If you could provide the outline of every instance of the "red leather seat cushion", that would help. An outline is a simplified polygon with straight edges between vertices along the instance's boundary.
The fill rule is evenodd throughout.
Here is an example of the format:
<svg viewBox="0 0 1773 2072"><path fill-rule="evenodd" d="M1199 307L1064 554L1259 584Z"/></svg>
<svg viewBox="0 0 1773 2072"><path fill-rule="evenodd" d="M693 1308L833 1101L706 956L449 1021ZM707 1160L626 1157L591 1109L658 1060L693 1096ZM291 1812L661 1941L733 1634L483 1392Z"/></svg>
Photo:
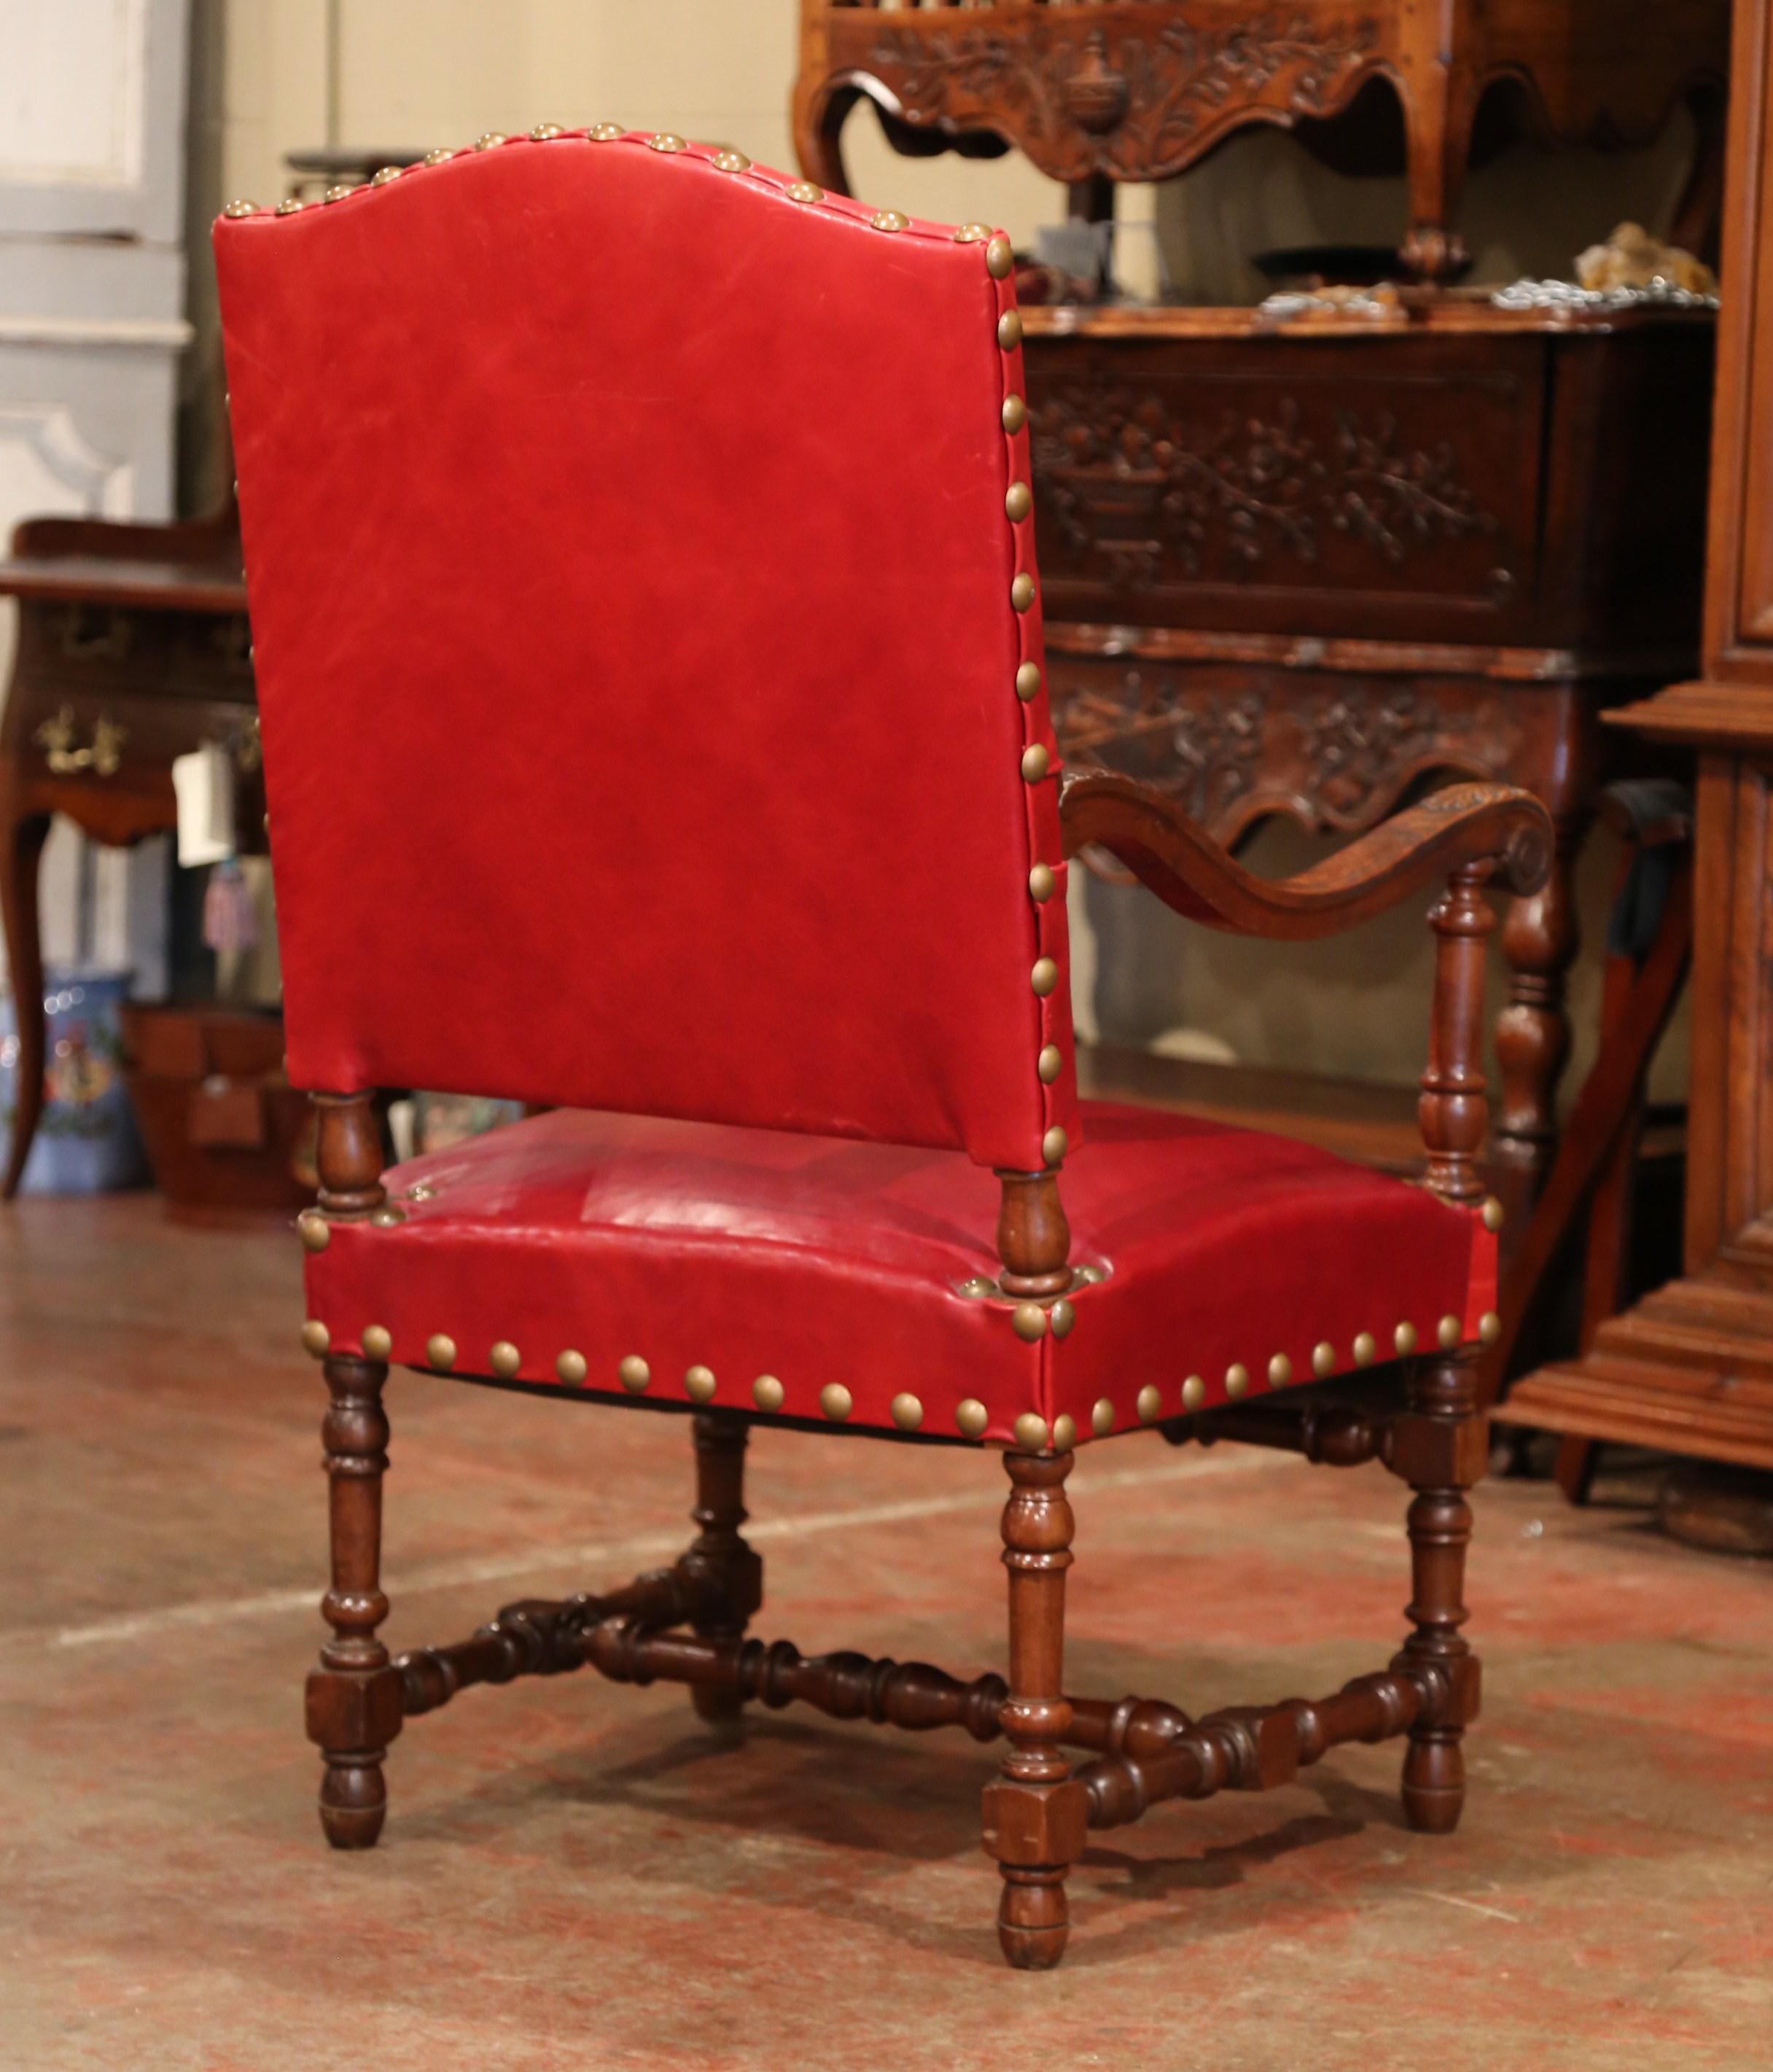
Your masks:
<svg viewBox="0 0 1773 2072"><path fill-rule="evenodd" d="M961 1154L600 1112L557 1111L392 1169L386 1185L405 1219L393 1227L335 1223L325 1250L307 1257L309 1314L328 1326L334 1350L359 1350L366 1326L387 1330L395 1363L425 1367L434 1334L454 1341L458 1374L492 1375L496 1342L517 1348L516 1379L554 1385L562 1351L582 1355L586 1376L571 1392L623 1396L618 1365L631 1355L647 1362L651 1400L688 1405L687 1371L712 1370L715 1404L751 1409L757 1376L780 1379L782 1415L822 1420L821 1390L835 1383L850 1392L849 1424L891 1428L894 1396L915 1396L924 1433L956 1437L956 1407L969 1398L986 1406L989 1437L1006 1441L1018 1414L1071 1415L1085 1441L1098 1401L1112 1405L1115 1431L1135 1426L1141 1389L1156 1388L1163 1416L1179 1413L1185 1379L1201 1376L1207 1404L1224 1400L1227 1371L1240 1363L1259 1394L1277 1353L1309 1381L1314 1346L1327 1341L1344 1369L1363 1331L1389 1357L1397 1325L1413 1324L1425 1348L1450 1314L1469 1338L1495 1297L1495 1244L1479 1218L1418 1189L1287 1139L1122 1105L1088 1104L1085 1141L1067 1161L1064 1190L1075 1264L1107 1271L1074 1293L1072 1330L1027 1343L1013 1330L1009 1305L956 1292L972 1276L995 1276L998 1182Z"/></svg>

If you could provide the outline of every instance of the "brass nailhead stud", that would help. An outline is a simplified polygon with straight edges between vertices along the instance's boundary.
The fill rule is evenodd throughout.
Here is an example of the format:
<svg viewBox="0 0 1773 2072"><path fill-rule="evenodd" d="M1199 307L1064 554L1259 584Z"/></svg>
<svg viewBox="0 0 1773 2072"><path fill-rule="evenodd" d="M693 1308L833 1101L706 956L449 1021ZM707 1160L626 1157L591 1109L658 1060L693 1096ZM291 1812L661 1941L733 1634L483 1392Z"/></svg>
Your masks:
<svg viewBox="0 0 1773 2072"><path fill-rule="evenodd" d="M1074 1269L1073 1279L1075 1285L1087 1285L1103 1282L1109 1277L1108 1269L1100 1264L1086 1264Z"/></svg>
<svg viewBox="0 0 1773 2072"><path fill-rule="evenodd" d="M1500 1200L1492 1196L1486 1198L1482 1207L1482 1216L1485 1227L1492 1232L1499 1231L1505 1220L1505 1211Z"/></svg>
<svg viewBox="0 0 1773 2072"><path fill-rule="evenodd" d="M731 173L743 172L750 169L751 162L743 153L733 150L723 150L715 154L712 162L718 169Z"/></svg>
<svg viewBox="0 0 1773 2072"><path fill-rule="evenodd" d="M426 1350L427 1363L432 1368L442 1371L447 1371L453 1368L457 1355L457 1347L455 1341L445 1334L434 1334L427 1338Z"/></svg>
<svg viewBox="0 0 1773 2072"><path fill-rule="evenodd" d="M956 1424L961 1433L968 1438L977 1439L984 1434L989 1424L989 1414L985 1405L976 1399L965 1399L957 1404L954 1413Z"/></svg>
<svg viewBox="0 0 1773 2072"><path fill-rule="evenodd" d="M1043 997L1051 993L1056 986L1058 976L1056 963L1048 956L1037 960L1030 972L1030 984L1032 990L1037 996Z"/></svg>
<svg viewBox="0 0 1773 2072"><path fill-rule="evenodd" d="M675 154L685 150L685 139L673 133L661 132L652 134L648 140L649 148L663 154Z"/></svg>
<svg viewBox="0 0 1773 2072"><path fill-rule="evenodd" d="M455 147L438 147L426 153L422 162L428 166L438 165L449 160L455 154Z"/></svg>
<svg viewBox="0 0 1773 2072"><path fill-rule="evenodd" d="M1029 1342L1035 1342L1045 1335L1047 1326L1047 1313L1038 1302L1027 1301L1017 1304L1011 1314L1012 1327L1018 1337Z"/></svg>
<svg viewBox="0 0 1773 2072"><path fill-rule="evenodd" d="M1333 1372L1335 1366L1335 1348L1330 1342L1319 1342L1314 1348L1311 1362L1314 1375L1319 1378L1327 1377Z"/></svg>
<svg viewBox="0 0 1773 2072"><path fill-rule="evenodd" d="M789 199L802 205L817 203L823 199L823 191L819 187L810 182L801 181L792 183L784 191Z"/></svg>
<svg viewBox="0 0 1773 2072"><path fill-rule="evenodd" d="M712 1400L716 1392L717 1381L713 1371L705 1365L697 1363L688 1368L684 1377L685 1393L695 1402L705 1403Z"/></svg>
<svg viewBox="0 0 1773 2072"><path fill-rule="evenodd" d="M1068 1414L1063 1413L1054 1420L1052 1429L1052 1443L1055 1450L1063 1452L1071 1451L1076 1444L1076 1429L1075 1420Z"/></svg>
<svg viewBox="0 0 1773 2072"><path fill-rule="evenodd" d="M226 219L237 220L252 216L258 212L258 205L251 200L237 199L226 205L222 212Z"/></svg>
<svg viewBox="0 0 1773 2072"><path fill-rule="evenodd" d="M877 212L870 220L870 227L879 232L892 233L902 231L908 227L908 218L899 211L889 209Z"/></svg>
<svg viewBox="0 0 1773 2072"><path fill-rule="evenodd" d="M969 222L957 227L953 234L954 241L965 243L987 241L991 235L989 226L977 222Z"/></svg>
<svg viewBox="0 0 1773 2072"><path fill-rule="evenodd" d="M822 1387L820 1395L821 1407L826 1417L835 1421L844 1421L851 1415L853 1400L850 1391L843 1385L833 1383Z"/></svg>
<svg viewBox="0 0 1773 2072"><path fill-rule="evenodd" d="M401 178L403 169L397 166L389 166L381 168L373 175L370 184L374 187L385 186Z"/></svg>
<svg viewBox="0 0 1773 2072"><path fill-rule="evenodd" d="M555 1369L558 1379L570 1386L580 1386L585 1382L588 1371L588 1363L582 1353L574 1349L566 1349L557 1356Z"/></svg>
<svg viewBox="0 0 1773 2072"><path fill-rule="evenodd" d="M911 1431L917 1429L922 1424L924 1412L921 1403L916 1396L902 1392L892 1399L889 1411L894 1423L901 1430Z"/></svg>
<svg viewBox="0 0 1773 2072"><path fill-rule="evenodd" d="M1028 517L1031 507L1031 492L1027 483L1018 481L1012 483L1006 491L1005 508L1006 518L1012 523L1018 523Z"/></svg>
<svg viewBox="0 0 1773 2072"><path fill-rule="evenodd" d="M564 134L562 126L553 123L542 123L533 126L529 134L531 139L537 142L549 141L558 138Z"/></svg>
<svg viewBox="0 0 1773 2072"><path fill-rule="evenodd" d="M476 150L483 151L501 146L508 141L504 133L488 132L476 139L474 147Z"/></svg>
<svg viewBox="0 0 1773 2072"><path fill-rule="evenodd" d="M1018 1448L1027 1452L1038 1452L1046 1448L1050 1443L1049 1429L1046 1419L1032 1411L1022 1413L1014 1420L1013 1432Z"/></svg>
<svg viewBox="0 0 1773 2072"><path fill-rule="evenodd" d="M1142 1423L1149 1424L1154 1422L1160 1414L1162 1405L1160 1392L1154 1384L1146 1384L1140 1389L1135 1402L1137 1412Z"/></svg>
<svg viewBox="0 0 1773 2072"><path fill-rule="evenodd" d="M1015 688L1018 697L1025 702L1031 701L1040 691L1042 681L1042 672L1039 664L1030 661L1021 664L1018 668L1015 678Z"/></svg>
<svg viewBox="0 0 1773 2072"><path fill-rule="evenodd" d="M753 1382L751 1392L754 1401L759 1408L768 1412L780 1411L785 1399L785 1390L779 1379L771 1375L761 1375Z"/></svg>
<svg viewBox="0 0 1773 2072"><path fill-rule="evenodd" d="M348 197L354 190L346 186L336 186L326 191L323 196L324 202L327 204L335 204Z"/></svg>
<svg viewBox="0 0 1773 2072"><path fill-rule="evenodd" d="M1062 1298L1051 1305L1048 1314L1049 1326L1054 1338L1062 1338L1068 1335L1075 1324L1076 1314L1074 1307L1070 1301Z"/></svg>
<svg viewBox="0 0 1773 2072"><path fill-rule="evenodd" d="M1203 1379L1196 1374L1187 1377L1181 1388L1181 1401L1184 1410L1191 1412L1199 1410L1205 1400L1206 1388Z"/></svg>
<svg viewBox="0 0 1773 2072"><path fill-rule="evenodd" d="M290 197L278 204L276 213L278 216L288 216L302 212L308 205L298 198Z"/></svg>
<svg viewBox="0 0 1773 2072"><path fill-rule="evenodd" d="M1413 1351L1417 1342L1417 1334L1414 1326L1407 1322L1398 1325L1394 1334L1394 1345L1399 1355L1406 1355Z"/></svg>
<svg viewBox="0 0 1773 2072"><path fill-rule="evenodd" d="M1025 782L1034 783L1041 781L1047 774L1050 765L1049 753L1043 743L1035 742L1023 750L1020 762L1021 773Z"/></svg>
<svg viewBox="0 0 1773 2072"><path fill-rule="evenodd" d="M1042 1142L1043 1156L1047 1166L1056 1166L1063 1159L1069 1145L1067 1133L1062 1127L1055 1125L1044 1133Z"/></svg>
<svg viewBox="0 0 1773 2072"><path fill-rule="evenodd" d="M1057 1079L1063 1068L1063 1054L1057 1045L1048 1044L1042 1047L1037 1059L1037 1075L1043 1083L1050 1084Z"/></svg>
<svg viewBox="0 0 1773 2072"><path fill-rule="evenodd" d="M1462 1322L1458 1317L1448 1314L1439 1320L1437 1329L1438 1341L1442 1349L1450 1350L1459 1343L1462 1335Z"/></svg>
<svg viewBox="0 0 1773 2072"><path fill-rule="evenodd" d="M1024 335L1022 319L1018 311L1012 310L1003 313L998 319L996 333L1000 348L1006 352L1014 350L1021 343Z"/></svg>
<svg viewBox="0 0 1773 2072"><path fill-rule="evenodd" d="M492 1345L489 1353L489 1363L495 1375L504 1379L514 1379L521 1367L521 1357L519 1349L510 1341L500 1341Z"/></svg>
<svg viewBox="0 0 1773 2072"><path fill-rule="evenodd" d="M301 1333L301 1342L304 1350L315 1358L323 1358L329 1349L330 1334L327 1326L319 1320L311 1319L304 1322Z"/></svg>
<svg viewBox="0 0 1773 2072"><path fill-rule="evenodd" d="M297 1227L303 1246L309 1252L316 1253L324 1251L330 1242L331 1233L330 1226L325 1216L319 1210L311 1209L301 1212L297 1219Z"/></svg>
<svg viewBox="0 0 1773 2072"><path fill-rule="evenodd" d="M998 1292L995 1281L985 1276L973 1276L957 1285L956 1292L962 1296L972 1299L985 1299L995 1297Z"/></svg>
<svg viewBox="0 0 1773 2072"><path fill-rule="evenodd" d="M1005 397L1002 408L1002 421L1005 432L1013 437L1020 433L1026 421L1026 408L1025 401L1020 395L1013 393Z"/></svg>
<svg viewBox="0 0 1773 2072"><path fill-rule="evenodd" d="M367 1358L380 1362L387 1360L392 1351L393 1342L391 1332L385 1326L373 1324L365 1327L361 1334L362 1350Z"/></svg>
<svg viewBox="0 0 1773 2072"><path fill-rule="evenodd" d="M647 1388L650 1381L650 1368L647 1361L637 1354L623 1357L618 1366L618 1378L623 1388L630 1393L638 1394Z"/></svg>
<svg viewBox="0 0 1773 2072"><path fill-rule="evenodd" d="M1355 1364L1363 1367L1372 1364L1376 1355L1376 1342L1372 1333L1364 1331L1357 1334L1352 1343L1352 1350Z"/></svg>
<svg viewBox="0 0 1773 2072"><path fill-rule="evenodd" d="M1105 1436L1112 1431L1115 1420L1114 1406L1109 1398L1098 1399L1092 1407L1091 1416L1092 1429L1098 1436Z"/></svg>
<svg viewBox="0 0 1773 2072"><path fill-rule="evenodd" d="M397 1227L406 1220L405 1212L397 1207L385 1204L372 1212L367 1220L372 1227L381 1229Z"/></svg>
<svg viewBox="0 0 1773 2072"><path fill-rule="evenodd" d="M1029 887L1030 897L1037 902L1043 902L1052 896L1056 882L1052 867L1044 863L1038 863L1031 866L1029 875Z"/></svg>
<svg viewBox="0 0 1773 2072"><path fill-rule="evenodd" d="M1273 1388L1284 1388L1291 1382L1293 1371L1290 1359L1284 1355L1276 1354L1269 1363L1267 1377L1269 1386Z"/></svg>
<svg viewBox="0 0 1773 2072"><path fill-rule="evenodd" d="M1483 1314L1479 1321L1479 1334L1481 1342L1486 1344L1494 1343L1500 1336L1501 1322L1499 1314L1492 1310Z"/></svg>
<svg viewBox="0 0 1773 2072"><path fill-rule="evenodd" d="M1035 588L1033 577L1025 571L1018 574L1013 580L1010 590L1010 599L1014 609L1019 612L1026 612L1031 606L1035 599Z"/></svg>
<svg viewBox="0 0 1773 2072"><path fill-rule="evenodd" d="M1228 1396L1234 1399L1241 1396L1247 1390L1249 1379L1247 1368L1240 1363L1235 1363L1228 1369L1225 1378L1225 1388Z"/></svg>
<svg viewBox="0 0 1773 2072"><path fill-rule="evenodd" d="M987 242L985 256L987 269L992 278L1001 280L1007 277L1011 271L1014 261L1012 248L1007 237L994 236Z"/></svg>
<svg viewBox="0 0 1773 2072"><path fill-rule="evenodd" d="M621 124L607 121L600 121L589 128L586 134L590 140L601 142L617 141L626 134Z"/></svg>

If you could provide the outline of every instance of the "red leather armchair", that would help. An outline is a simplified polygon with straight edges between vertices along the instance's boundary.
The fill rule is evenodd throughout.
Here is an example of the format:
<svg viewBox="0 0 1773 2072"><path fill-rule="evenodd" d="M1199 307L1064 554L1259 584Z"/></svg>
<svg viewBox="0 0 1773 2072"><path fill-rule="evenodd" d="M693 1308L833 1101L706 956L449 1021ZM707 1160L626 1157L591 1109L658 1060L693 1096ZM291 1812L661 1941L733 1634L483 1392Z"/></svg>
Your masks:
<svg viewBox="0 0 1773 2072"><path fill-rule="evenodd" d="M384 1821L383 1757L404 1723L477 1683L574 1667L686 1682L708 1718L784 1702L1008 1741L984 1811L1010 1962L1051 1965L1068 1934L1063 1881L1087 1835L1168 1797L1277 1782L1339 1741L1406 1733L1405 1809L1418 1827L1452 1827L1478 1684L1460 1600L1469 1487L1483 1461L1471 1363L1494 1325L1494 1227L1475 1172L1484 1120L1478 1035L1488 880L1530 889L1549 853L1545 816L1528 796L1481 785L1442 792L1298 879L1263 884L1137 785L1059 771L1044 697L1017 315L1006 240L880 213L713 150L605 126L487 140L315 206L230 209L216 236L284 956L290 1073L319 1104L320 1200L306 1213L308 1349L324 1364L335 1575L308 1704L329 1840L368 1847ZM1170 1704L1064 1696L1061 1615L1073 1525L1063 1486L1077 1447L1153 1425L1386 1463L1413 1486L1414 1626L1390 1668L1327 1700L1191 1719ZM1077 1100L1063 939L1066 853L1093 841L1197 921L1285 937L1327 934L1446 878L1424 1117L1425 1184L1408 1186L1278 1138ZM511 1606L468 1641L389 1659L376 1567L389 1365L693 1417L701 1536L675 1567L599 1597ZM998 1450L1009 1471L1010 1679L815 1658L747 1637L762 1576L738 1530L747 1433L769 1423ZM551 1112L384 1174L370 1096L391 1082L520 1096ZM1401 1359L1408 1399L1393 1415L1323 1384Z"/></svg>

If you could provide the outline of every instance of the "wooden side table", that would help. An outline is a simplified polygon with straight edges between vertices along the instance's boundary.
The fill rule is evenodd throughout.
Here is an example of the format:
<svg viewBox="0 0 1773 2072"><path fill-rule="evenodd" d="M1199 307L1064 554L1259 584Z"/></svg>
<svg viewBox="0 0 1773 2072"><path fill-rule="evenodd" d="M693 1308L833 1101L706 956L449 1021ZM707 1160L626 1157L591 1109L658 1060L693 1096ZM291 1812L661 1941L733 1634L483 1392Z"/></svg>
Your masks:
<svg viewBox="0 0 1773 2072"><path fill-rule="evenodd" d="M37 869L53 812L64 812L96 841L126 845L177 824L171 766L175 757L210 742L228 746L249 778L257 773L256 702L237 533L231 509L204 521L170 525L55 519L29 520L14 533L12 558L0 562L0 594L19 600L19 639L0 742L0 901L19 1026L18 1109L0 1197L15 1194L42 1112L45 1059ZM255 782L242 787L243 848L262 824L261 791Z"/></svg>

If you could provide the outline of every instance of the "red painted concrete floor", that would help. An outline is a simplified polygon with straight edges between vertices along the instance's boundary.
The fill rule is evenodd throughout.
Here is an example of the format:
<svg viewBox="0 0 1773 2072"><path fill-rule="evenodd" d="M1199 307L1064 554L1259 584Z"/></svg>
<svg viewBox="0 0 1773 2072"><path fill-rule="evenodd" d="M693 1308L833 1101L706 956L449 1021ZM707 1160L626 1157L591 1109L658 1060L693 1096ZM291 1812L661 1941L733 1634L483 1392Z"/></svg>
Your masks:
<svg viewBox="0 0 1773 2072"><path fill-rule="evenodd" d="M995 1873L977 1849L978 1792L993 1758L957 1733L912 1738L786 1713L717 1746L675 1688L614 1689L589 1675L469 1693L396 1744L389 1829L372 1855L329 1853L311 1807L317 1766L298 1724L324 1565L317 1371L294 1347L298 1259L293 1235L179 1231L145 1198L26 1204L0 1218L0 2066L287 2072L309 2067L788 2067L1432 2068L1432 2072L1773 2066L1773 1572L1674 1546L1648 1527L1646 1489L1612 1483L1585 1515L1541 1484L1485 1486L1470 1593L1487 1675L1465 1827L1446 1840L1409 1834L1396 1807L1397 1748L1342 1749L1281 1792L1167 1807L1103 1838L1072 1877L1074 1937L1058 1974L1011 1975L994 1946ZM1325 1692L1388 1657L1406 1592L1401 1489L1378 1468L1343 1474L1258 1452L1176 1453L1144 1434L1094 1449L1072 1479L1080 1526L1072 1617L1073 1688L1170 1696L1190 1708ZM463 1635L503 1601L596 1585L669 1556L686 1537L687 1431L676 1419L561 1406L397 1375L387 1558L394 1645ZM770 1584L765 1633L977 1669L1000 1661L999 1471L978 1456L772 1433L753 1445L752 1511Z"/></svg>

